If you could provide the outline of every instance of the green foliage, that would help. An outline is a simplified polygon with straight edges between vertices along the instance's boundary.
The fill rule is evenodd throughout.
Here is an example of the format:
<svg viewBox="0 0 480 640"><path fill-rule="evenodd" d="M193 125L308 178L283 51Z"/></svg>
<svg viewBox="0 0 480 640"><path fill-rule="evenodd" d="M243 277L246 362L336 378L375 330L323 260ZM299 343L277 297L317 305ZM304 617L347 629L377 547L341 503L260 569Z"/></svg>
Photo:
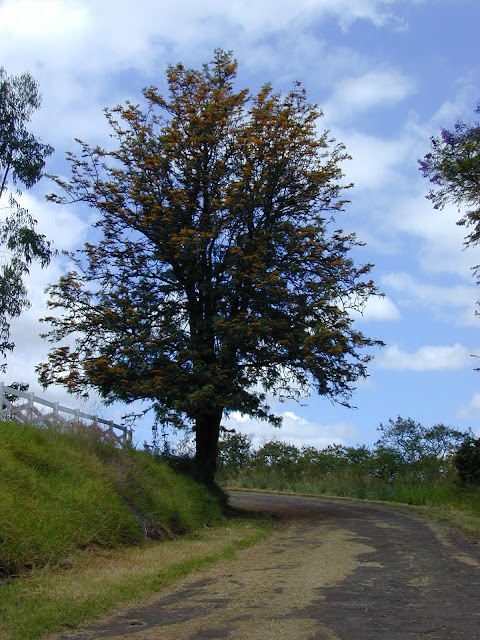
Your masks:
<svg viewBox="0 0 480 640"><path fill-rule="evenodd" d="M361 351L377 343L355 329L349 310L361 307L376 290L368 276L372 265L356 267L349 253L361 243L335 226L334 218L344 207L342 162L348 157L344 147L319 130L320 110L309 102L299 83L284 97L266 84L257 95L234 89L237 65L230 53L217 50L211 63L198 70L187 69L181 64L167 68L168 98L161 96L155 86L145 90L146 108L128 103L106 111L114 144L110 151L82 142L80 156L68 155L73 169L70 181L55 179L64 194L50 196L58 203L84 201L97 211L100 240L72 256L77 268L50 288L50 307L58 312L48 319L53 328L47 336L55 346L39 371L42 384L59 383L82 395L93 387L108 400L150 400L161 420L177 425L195 426L196 456L203 480L212 482L222 414L237 411L278 424L266 401L267 393L296 398L312 390L348 405L356 380L365 375L369 357Z"/></svg>
<svg viewBox="0 0 480 640"><path fill-rule="evenodd" d="M346 456L346 449L341 445L331 445L322 450L319 450L313 447L306 446L302 447L301 467L303 471L318 474L327 475L334 471L346 467L348 463Z"/></svg>
<svg viewBox="0 0 480 640"><path fill-rule="evenodd" d="M177 476L164 464L158 462L146 452L122 451L89 436L72 435L8 421L0 423L0 575L19 574L29 568L57 564L70 560L82 549L93 547L110 547L140 543L146 538L164 538L188 531L219 516L219 504L204 488L187 478Z"/></svg>
<svg viewBox="0 0 480 640"><path fill-rule="evenodd" d="M451 202L457 205L459 209L463 206L468 208L457 224L474 228L466 238L466 245L476 246L480 241L480 122L468 125L458 119L452 131L442 129L440 137L431 139L431 150L419 164L424 176L428 178L433 186L429 193L428 198L432 200L436 209L442 209L447 203ZM480 102L475 109L475 113L480 113ZM478 266L474 269L478 272Z"/></svg>
<svg viewBox="0 0 480 640"><path fill-rule="evenodd" d="M254 467L266 468L280 474L290 476L295 475L299 459L300 453L298 449L294 446L276 439L272 439L261 446L255 453L253 457L252 463Z"/></svg>
<svg viewBox="0 0 480 640"><path fill-rule="evenodd" d="M8 77L4 68L0 66L0 164L1 174L0 195L7 186L7 176L11 173L14 184L20 183L29 188L39 180L45 163L45 158L54 151L51 147L40 142L27 130L26 126L34 112L41 107L41 98L36 81L28 72L18 76Z"/></svg>
<svg viewBox="0 0 480 640"><path fill-rule="evenodd" d="M53 152L53 148L37 140L26 128L34 111L40 107L41 100L37 84L30 74L8 77L3 67L0 67L0 202L7 189L10 175L14 185L23 184L27 189L37 182L41 177L46 157ZM14 345L10 340L10 319L19 316L28 305L27 291L22 278L28 274L31 262L37 259L43 268L49 264L52 253L51 245L43 236L35 231L36 222L26 209L21 207L11 192L8 198L8 204L1 207L1 214L6 213L0 220L0 244L4 249L3 259L0 266L0 355L5 358L6 352L14 349ZM4 363L0 369L6 368Z"/></svg>
<svg viewBox="0 0 480 640"><path fill-rule="evenodd" d="M464 438L464 434L459 431L441 424L428 428L410 418L404 419L399 416L396 420L389 419L389 423L385 425L381 424L379 430L383 433L376 445L387 465L390 459L390 476L401 470L406 471L420 480L431 474L441 473L444 466L449 464L450 458Z"/></svg>
<svg viewBox="0 0 480 640"><path fill-rule="evenodd" d="M463 483L480 486L480 438L476 439L471 436L467 436L459 448L455 455L454 462L460 478Z"/></svg>
<svg viewBox="0 0 480 640"><path fill-rule="evenodd" d="M245 435L234 431L232 432L229 431L222 434L218 444L218 458L219 466L226 469L242 469L246 467L250 461L253 453L252 446L253 437L250 435Z"/></svg>
<svg viewBox="0 0 480 640"><path fill-rule="evenodd" d="M240 487L376 500L403 502L418 505L452 505L479 514L478 494L462 487L458 482L461 467L472 483L480 474L479 454L480 440L465 439L465 434L441 424L428 428L413 420L399 417L395 421L390 419L387 425L380 424L381 437L372 449L365 446L348 447L343 445L331 445L321 450L307 445L299 449L276 438L264 443L257 451L251 451L248 460L243 461L242 467L230 463L225 448L217 477L221 485L232 487Z"/></svg>
<svg viewBox="0 0 480 640"><path fill-rule="evenodd" d="M378 447L398 453L400 460L408 464L416 463L424 455L424 443L425 439L424 435L425 429L421 424L416 422L410 418L403 419L399 416L396 421L389 419L388 425L380 424L379 429L382 433L382 436L377 443Z"/></svg>

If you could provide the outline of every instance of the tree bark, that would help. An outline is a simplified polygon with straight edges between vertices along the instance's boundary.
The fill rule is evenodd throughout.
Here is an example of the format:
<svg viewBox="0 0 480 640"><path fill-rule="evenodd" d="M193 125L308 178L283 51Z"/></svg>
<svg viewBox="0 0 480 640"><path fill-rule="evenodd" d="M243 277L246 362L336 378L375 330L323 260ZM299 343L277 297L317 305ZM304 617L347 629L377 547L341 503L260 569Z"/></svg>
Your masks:
<svg viewBox="0 0 480 640"><path fill-rule="evenodd" d="M213 410L202 414L197 417L195 422L196 444L196 455L195 459L196 475L196 479L212 489L215 487L215 476L217 453L218 442L220 430L220 425L223 412L223 408L217 408Z"/></svg>

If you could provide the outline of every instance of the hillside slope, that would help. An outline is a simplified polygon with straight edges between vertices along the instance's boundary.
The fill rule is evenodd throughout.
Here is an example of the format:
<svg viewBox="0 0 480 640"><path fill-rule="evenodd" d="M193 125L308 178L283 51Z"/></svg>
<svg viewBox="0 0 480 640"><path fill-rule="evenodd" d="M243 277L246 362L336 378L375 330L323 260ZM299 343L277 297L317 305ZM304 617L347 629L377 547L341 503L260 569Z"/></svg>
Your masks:
<svg viewBox="0 0 480 640"><path fill-rule="evenodd" d="M89 436L44 429L7 421L0 423L0 577L19 575L33 568L73 563L79 551L96 547L112 547L137 544L148 538L163 539L186 533L221 516L220 504L204 487L185 477L174 473L168 466L155 460L149 453L134 450L122 451Z"/></svg>

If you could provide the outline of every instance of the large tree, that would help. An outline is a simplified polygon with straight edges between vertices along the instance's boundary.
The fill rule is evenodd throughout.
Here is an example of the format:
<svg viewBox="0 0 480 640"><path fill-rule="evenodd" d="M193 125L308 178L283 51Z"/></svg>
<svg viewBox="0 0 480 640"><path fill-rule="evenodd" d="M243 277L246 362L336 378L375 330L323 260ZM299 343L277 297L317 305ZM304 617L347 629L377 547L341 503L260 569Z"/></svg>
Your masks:
<svg viewBox="0 0 480 640"><path fill-rule="evenodd" d="M266 85L255 95L233 89L237 66L230 53L217 50L211 63L196 71L178 64L167 69L169 96L164 99L155 86L144 90L146 108L128 103L106 111L116 145L111 151L81 142L81 155L69 155L72 171L71 181L56 179L64 194L51 196L56 202L85 202L98 212L98 239L73 256L77 267L50 288L50 305L55 311L48 336L53 343L71 338L50 351L48 362L38 367L42 384L57 382L80 394L94 387L107 401L149 399L161 420L194 427L198 478L212 485L221 418L234 410L279 424L266 402L267 394L296 398L311 389L347 405L356 379L365 375L369 355L360 355L360 350L375 343L354 329L348 309L358 307L376 290L368 275L371 265L356 267L349 252L359 244L354 236L332 227L334 214L343 209L341 162L347 157L344 147L317 130L321 110L307 102L305 92L298 84L284 97Z"/></svg>
<svg viewBox="0 0 480 640"><path fill-rule="evenodd" d="M463 214L456 224L472 228L465 240L466 246L474 246L480 243L480 122L469 125L458 119L452 130L442 129L440 137L431 137L431 149L419 163L423 175L430 180L432 186L427 197L432 201L436 209L443 209L447 203L454 203ZM475 112L480 114L480 102L476 108ZM478 276L479 266L473 267Z"/></svg>
<svg viewBox="0 0 480 640"><path fill-rule="evenodd" d="M49 263L52 253L50 242L35 230L36 222L29 212L19 204L16 198L21 195L18 186L22 185L30 189L41 177L45 162L45 158L53 152L52 147L43 143L27 130L27 126L34 111L40 107L41 101L37 83L29 73L8 77L3 67L0 67L0 245L1 262L0 267L0 355L3 359L15 346L10 339L10 318L17 317L28 305L28 294L23 278L27 274L33 260L38 260L43 268ZM8 179L11 178L17 192L8 192ZM6 368L3 362L0 369Z"/></svg>

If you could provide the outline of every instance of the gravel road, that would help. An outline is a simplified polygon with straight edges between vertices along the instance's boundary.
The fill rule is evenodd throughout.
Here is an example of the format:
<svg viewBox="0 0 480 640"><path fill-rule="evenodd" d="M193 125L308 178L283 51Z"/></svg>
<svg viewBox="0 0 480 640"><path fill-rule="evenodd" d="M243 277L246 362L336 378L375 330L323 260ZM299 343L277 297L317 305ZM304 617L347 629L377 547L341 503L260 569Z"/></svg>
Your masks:
<svg viewBox="0 0 480 640"><path fill-rule="evenodd" d="M266 541L239 552L235 558L191 575L147 603L118 613L113 617L64 637L73 640L98 638L142 640L199 640L209 638L249 640L480 640L480 545L465 539L451 530L404 509L344 501L251 493L231 492L231 504L275 516L276 530Z"/></svg>

